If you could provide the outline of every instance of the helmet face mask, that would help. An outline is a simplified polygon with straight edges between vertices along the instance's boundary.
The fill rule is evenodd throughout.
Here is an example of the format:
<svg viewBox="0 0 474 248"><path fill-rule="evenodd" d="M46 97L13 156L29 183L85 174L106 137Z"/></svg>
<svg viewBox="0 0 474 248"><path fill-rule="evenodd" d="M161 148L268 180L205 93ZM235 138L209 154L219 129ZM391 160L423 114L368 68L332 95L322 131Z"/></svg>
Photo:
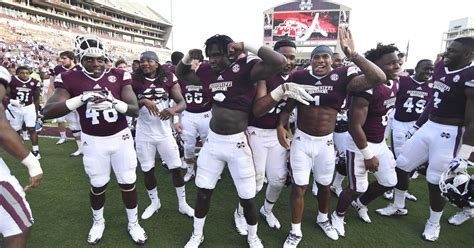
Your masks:
<svg viewBox="0 0 474 248"><path fill-rule="evenodd" d="M96 68L95 71L89 66L84 62L84 58L102 58L107 59L107 52L105 48L105 44L96 36L87 35L85 36L78 36L74 42L75 46L74 52L76 57L78 57L81 65L85 70L89 74L93 74L97 76L101 74L105 70L105 66L100 69L100 73Z"/></svg>
<svg viewBox="0 0 474 248"><path fill-rule="evenodd" d="M441 195L446 199L454 206L461 208L468 207L474 207L474 180L471 180L471 176L465 171L454 173L448 170L441 175L441 179L439 185L441 191Z"/></svg>

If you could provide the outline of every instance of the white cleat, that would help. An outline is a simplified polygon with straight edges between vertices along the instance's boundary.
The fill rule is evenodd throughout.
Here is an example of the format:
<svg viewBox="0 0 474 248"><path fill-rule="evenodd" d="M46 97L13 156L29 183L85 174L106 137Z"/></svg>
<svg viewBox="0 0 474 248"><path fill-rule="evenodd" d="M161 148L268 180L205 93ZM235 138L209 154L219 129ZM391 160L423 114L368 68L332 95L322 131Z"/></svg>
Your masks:
<svg viewBox="0 0 474 248"><path fill-rule="evenodd" d="M368 209L367 207L360 204L359 205L357 201L352 201L351 206L356 209L358 212L359 217L365 222L370 224L371 222L371 220L369 216L368 215Z"/></svg>
<svg viewBox="0 0 474 248"><path fill-rule="evenodd" d="M95 221L94 219L93 224L89 232L87 242L92 245L94 245L98 243L101 239L103 235L103 233L105 229L105 221L104 219L97 221Z"/></svg>
<svg viewBox="0 0 474 248"><path fill-rule="evenodd" d="M70 154L71 157L77 157L84 154L82 152L81 150L79 150L75 151L75 152Z"/></svg>
<svg viewBox="0 0 474 248"><path fill-rule="evenodd" d="M240 235L244 236L248 234L247 225L247 224L246 220L244 216L239 214L237 208L234 213L234 218L235 226L237 231Z"/></svg>
<svg viewBox="0 0 474 248"><path fill-rule="evenodd" d="M190 167L189 168L188 166L187 171L183 179L185 183L189 182L191 179L195 177L195 173L194 168Z"/></svg>
<svg viewBox="0 0 474 248"><path fill-rule="evenodd" d="M338 198L343 189L341 188L343 187L339 187L331 185L330 188L331 192L333 192Z"/></svg>
<svg viewBox="0 0 474 248"><path fill-rule="evenodd" d="M428 220L426 224L425 223L425 228L423 233L422 236L424 240L433 242L437 240L439 236L440 230L440 226L441 225L432 223Z"/></svg>
<svg viewBox="0 0 474 248"><path fill-rule="evenodd" d="M450 217L448 221L450 224L458 226L462 224L468 220L474 217L474 209L470 208L466 208L468 209L463 209L463 211L459 212L451 217Z"/></svg>
<svg viewBox="0 0 474 248"><path fill-rule="evenodd" d="M32 151L32 153L36 158L36 159L40 160L41 158L41 156L39 151Z"/></svg>
<svg viewBox="0 0 474 248"><path fill-rule="evenodd" d="M142 219L144 220L150 218L153 214L158 212L158 211L161 207L161 203L159 199L157 203L158 204L151 203L145 210L141 216Z"/></svg>
<svg viewBox="0 0 474 248"><path fill-rule="evenodd" d="M379 214L383 216L404 216L408 214L408 210L405 208L400 208L395 205L396 204L390 203L387 207L378 209L375 211Z"/></svg>
<svg viewBox="0 0 474 248"><path fill-rule="evenodd" d="M331 215L331 222L333 227L337 232L339 236L344 237L345 237L345 229L344 224L345 226L344 217L341 217L337 216L336 212L333 212Z"/></svg>
<svg viewBox="0 0 474 248"><path fill-rule="evenodd" d="M204 239L204 236L202 234L198 235L197 235L193 233L189 240L184 247L185 248L198 248L201 243L203 243Z"/></svg>
<svg viewBox="0 0 474 248"><path fill-rule="evenodd" d="M179 209L178 208L179 213L186 215L189 217L194 217L194 209L190 207L187 203L183 204L180 204Z"/></svg>
<svg viewBox="0 0 474 248"><path fill-rule="evenodd" d="M64 143L68 140L67 139L62 137L57 141L56 145L59 145Z"/></svg>
<svg viewBox="0 0 474 248"><path fill-rule="evenodd" d="M283 246L283 248L296 248L301 241L302 240L302 236L298 236L290 232L289 235L287 237Z"/></svg>
<svg viewBox="0 0 474 248"><path fill-rule="evenodd" d="M128 231L132 239L136 244L141 245L145 244L146 240L147 240L147 236L143 228L139 225L138 220L137 222L128 224Z"/></svg>
<svg viewBox="0 0 474 248"><path fill-rule="evenodd" d="M405 192L405 195L406 199L410 200L411 201L417 201L417 197L414 195L408 192Z"/></svg>
<svg viewBox="0 0 474 248"><path fill-rule="evenodd" d="M277 218L274 216L273 212L267 212L264 207L263 205L260 209L260 212L262 216L266 221L270 228L279 229L280 229L281 225Z"/></svg>
<svg viewBox="0 0 474 248"><path fill-rule="evenodd" d="M384 192L383 197L388 200L392 200L393 198L393 190L389 190L389 191Z"/></svg>
<svg viewBox="0 0 474 248"><path fill-rule="evenodd" d="M411 179L417 179L419 176L419 174L416 170L411 177Z"/></svg>
<svg viewBox="0 0 474 248"><path fill-rule="evenodd" d="M260 238L259 239L257 235L254 239L249 239L247 240L249 245L249 248L264 248L264 247Z"/></svg>
<svg viewBox="0 0 474 248"><path fill-rule="evenodd" d="M29 141L30 139L27 133L23 133L22 136L23 141Z"/></svg>
<svg viewBox="0 0 474 248"><path fill-rule="evenodd" d="M338 233L333 227L329 220L327 220L323 222L316 222L321 228L328 237L333 240L338 240L339 237Z"/></svg>
<svg viewBox="0 0 474 248"><path fill-rule="evenodd" d="M317 196L318 192L318 188L316 183L314 180L312 188L312 194L315 196Z"/></svg>

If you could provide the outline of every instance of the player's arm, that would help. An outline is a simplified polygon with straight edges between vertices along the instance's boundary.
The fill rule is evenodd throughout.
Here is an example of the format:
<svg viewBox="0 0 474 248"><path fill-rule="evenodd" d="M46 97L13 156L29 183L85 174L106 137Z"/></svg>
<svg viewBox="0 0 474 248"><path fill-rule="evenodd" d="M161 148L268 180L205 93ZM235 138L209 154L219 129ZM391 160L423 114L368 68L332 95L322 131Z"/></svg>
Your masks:
<svg viewBox="0 0 474 248"><path fill-rule="evenodd" d="M40 109L40 87L37 87L33 92L33 100L35 107L36 112L37 114Z"/></svg>
<svg viewBox="0 0 474 248"><path fill-rule="evenodd" d="M187 83L192 84L201 84L200 80L196 73L196 71L192 69L192 64L193 60L201 60L203 56L202 55L202 51L198 49L192 49L188 51L188 52L178 64L175 70L175 74L178 78L178 79L182 80Z"/></svg>
<svg viewBox="0 0 474 248"><path fill-rule="evenodd" d="M41 182L43 173L39 162L23 145L18 135L10 125L6 118L4 106L0 104L0 130L2 130L0 133L0 145L6 152L10 154L14 157L22 162L28 169L30 177L30 184L24 189L26 190L30 187L37 187ZM6 89L4 85L0 82L0 102L6 94Z"/></svg>
<svg viewBox="0 0 474 248"><path fill-rule="evenodd" d="M350 107L348 111L349 121L349 132L354 142L363 155L364 157L364 162L367 170L374 172L378 170L378 161L375 157L370 150L368 146L367 139L362 127L365 123L367 116L368 112L369 102L366 98L357 96L352 96L351 101Z"/></svg>
<svg viewBox="0 0 474 248"><path fill-rule="evenodd" d="M47 94L46 99L49 99L53 93L55 88L54 89L55 76L51 75L50 78L50 85L49 83Z"/></svg>
<svg viewBox="0 0 474 248"><path fill-rule="evenodd" d="M270 94L267 94L267 91L266 80L259 80L257 83L257 87L256 94L253 107L253 112L254 116L258 117L262 116L268 112L270 110L277 104L276 100L272 98Z"/></svg>
<svg viewBox="0 0 474 248"><path fill-rule="evenodd" d="M463 135L462 144L458 153L456 157L466 160L468 160L472 152L474 152L474 95L474 80L471 82L473 87L466 87L465 94L467 99L466 101L465 118L464 122L465 126L465 131Z"/></svg>
<svg viewBox="0 0 474 248"><path fill-rule="evenodd" d="M346 27L339 27L339 40L341 47L347 58L348 58L362 71L363 75L356 76L348 83L347 88L348 91L360 92L371 88L386 81L386 77L383 71L376 65L367 59L363 56L358 54L355 50L354 41L353 42L351 31Z"/></svg>
<svg viewBox="0 0 474 248"><path fill-rule="evenodd" d="M139 111L138 101L136 96L133 90L131 85L126 85L122 87L121 92L121 100L114 99L114 108L119 112L128 116L134 117L138 117Z"/></svg>
<svg viewBox="0 0 474 248"><path fill-rule="evenodd" d="M252 81L262 80L269 78L274 75L283 70L287 62L286 57L279 53L267 47L262 46L260 47L254 47L248 43L231 43L234 44L241 44L245 50L254 54L261 58L261 61L257 62L252 68L250 72L250 77Z"/></svg>
<svg viewBox="0 0 474 248"><path fill-rule="evenodd" d="M171 87L170 92L171 99L172 99L174 103L172 107L164 109L164 110L160 112L160 118L164 120L168 119L175 116L176 114L181 112L185 110L186 108L186 104L184 99L181 93L181 89L178 83L176 83Z"/></svg>
<svg viewBox="0 0 474 248"><path fill-rule="evenodd" d="M283 109L279 114L277 125L277 134L280 145L287 149L291 148L288 141L290 136L289 133L289 119L292 112L296 106L297 102L296 101L292 99L288 99L287 103Z"/></svg>

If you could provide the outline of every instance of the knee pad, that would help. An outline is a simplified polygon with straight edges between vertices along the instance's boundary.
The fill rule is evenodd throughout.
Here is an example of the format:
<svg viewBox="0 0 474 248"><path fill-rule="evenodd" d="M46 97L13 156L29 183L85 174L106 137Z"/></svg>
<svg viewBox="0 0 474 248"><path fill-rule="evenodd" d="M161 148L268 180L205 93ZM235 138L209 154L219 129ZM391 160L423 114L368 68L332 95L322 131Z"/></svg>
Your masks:
<svg viewBox="0 0 474 248"><path fill-rule="evenodd" d="M121 191L124 192L130 192L134 190L135 190L135 183L131 184L118 184L120 188Z"/></svg>
<svg viewBox="0 0 474 248"><path fill-rule="evenodd" d="M106 188L108 184L103 185L105 186L97 187L91 186L91 187L90 191L92 195L98 196L104 194L106 192Z"/></svg>

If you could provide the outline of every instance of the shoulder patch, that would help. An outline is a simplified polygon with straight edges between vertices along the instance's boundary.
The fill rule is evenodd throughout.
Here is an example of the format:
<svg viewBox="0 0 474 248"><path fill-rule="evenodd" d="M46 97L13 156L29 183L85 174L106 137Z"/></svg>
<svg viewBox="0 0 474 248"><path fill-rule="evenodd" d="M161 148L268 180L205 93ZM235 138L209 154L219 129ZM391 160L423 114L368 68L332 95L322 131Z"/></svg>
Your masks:
<svg viewBox="0 0 474 248"><path fill-rule="evenodd" d="M131 80L131 78L132 78L130 73L128 72L124 72L123 76L123 80Z"/></svg>

